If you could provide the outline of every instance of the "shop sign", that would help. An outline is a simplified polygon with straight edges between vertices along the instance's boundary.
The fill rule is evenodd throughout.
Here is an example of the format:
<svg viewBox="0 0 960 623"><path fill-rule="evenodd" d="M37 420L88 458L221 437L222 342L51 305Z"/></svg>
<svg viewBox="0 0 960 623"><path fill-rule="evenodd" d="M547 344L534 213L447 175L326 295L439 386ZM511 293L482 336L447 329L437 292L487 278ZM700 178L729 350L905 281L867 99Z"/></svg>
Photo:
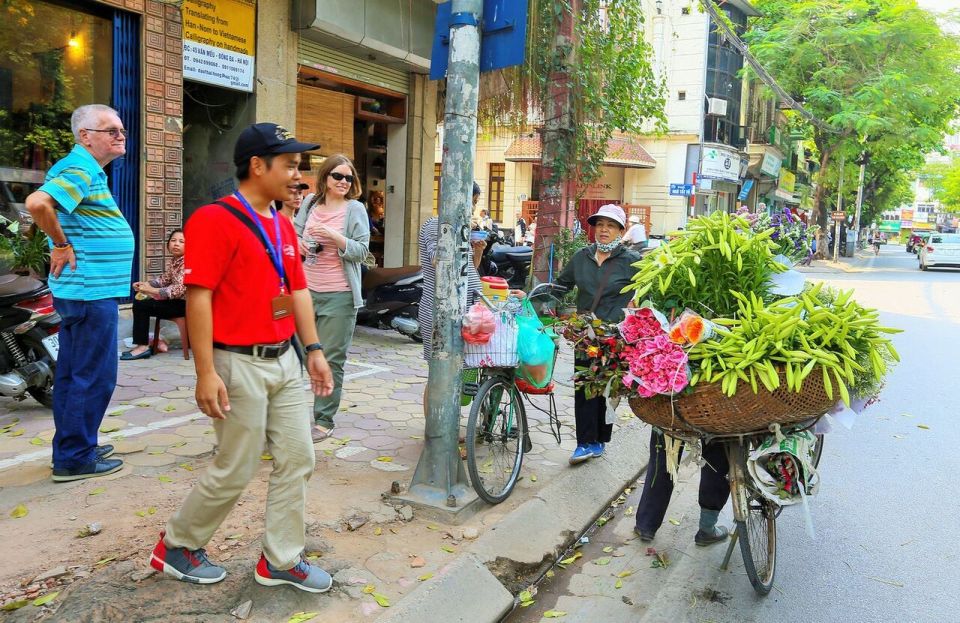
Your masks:
<svg viewBox="0 0 960 623"><path fill-rule="evenodd" d="M751 178L744 181L740 192L738 196L738 200L742 201L747 199L754 183L754 179Z"/></svg>
<svg viewBox="0 0 960 623"><path fill-rule="evenodd" d="M924 212L916 212L913 216L913 223L928 223L928 213Z"/></svg>
<svg viewBox="0 0 960 623"><path fill-rule="evenodd" d="M796 175L792 172L786 169L781 169L778 182L778 188L787 193L793 193L795 189Z"/></svg>
<svg viewBox="0 0 960 623"><path fill-rule="evenodd" d="M772 177L778 177L782 166L782 159L775 155L769 151L765 151L763 157L760 168L760 172Z"/></svg>
<svg viewBox="0 0 960 623"><path fill-rule="evenodd" d="M831 214L831 220L837 222L841 222L845 221L846 217L845 211L832 211Z"/></svg>
<svg viewBox="0 0 960 623"><path fill-rule="evenodd" d="M669 195L674 196L684 196L688 197L693 195L695 192L695 188L693 184L671 183L669 186Z"/></svg>
<svg viewBox="0 0 960 623"><path fill-rule="evenodd" d="M620 202L622 200L624 184L624 169L620 167L602 167L600 178L588 185L578 184L582 199L603 199Z"/></svg>
<svg viewBox="0 0 960 623"><path fill-rule="evenodd" d="M255 55L256 0L185 0L182 7L183 23L183 78L221 87L249 92L253 92Z"/></svg>
<svg viewBox="0 0 960 623"><path fill-rule="evenodd" d="M700 165L700 178L725 180L733 182L739 182L741 166L741 159L739 153L734 149L720 146L704 145Z"/></svg>
<svg viewBox="0 0 960 623"><path fill-rule="evenodd" d="M911 209L902 208L901 211L901 229L912 228L913 224L914 211Z"/></svg>

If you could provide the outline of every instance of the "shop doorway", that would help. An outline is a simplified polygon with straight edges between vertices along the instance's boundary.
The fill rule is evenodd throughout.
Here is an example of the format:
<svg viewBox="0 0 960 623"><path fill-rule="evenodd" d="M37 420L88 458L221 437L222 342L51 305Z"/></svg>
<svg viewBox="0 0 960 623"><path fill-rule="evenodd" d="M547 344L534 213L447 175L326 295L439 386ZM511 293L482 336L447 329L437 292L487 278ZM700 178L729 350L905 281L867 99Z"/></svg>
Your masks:
<svg viewBox="0 0 960 623"><path fill-rule="evenodd" d="M232 192L236 186L233 153L236 140L242 130L254 122L255 110L253 94L184 80L183 131L183 219L184 223L196 209Z"/></svg>

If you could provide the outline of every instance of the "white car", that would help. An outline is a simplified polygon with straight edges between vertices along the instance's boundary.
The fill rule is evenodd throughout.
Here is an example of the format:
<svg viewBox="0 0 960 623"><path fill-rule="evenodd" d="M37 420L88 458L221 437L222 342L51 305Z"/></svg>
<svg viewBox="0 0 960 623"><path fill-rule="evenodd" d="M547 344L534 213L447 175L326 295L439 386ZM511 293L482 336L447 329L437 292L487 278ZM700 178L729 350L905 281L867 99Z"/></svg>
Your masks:
<svg viewBox="0 0 960 623"><path fill-rule="evenodd" d="M933 233L924 245L920 246L919 257L919 268L924 271L931 267L951 266L960 268L960 233Z"/></svg>

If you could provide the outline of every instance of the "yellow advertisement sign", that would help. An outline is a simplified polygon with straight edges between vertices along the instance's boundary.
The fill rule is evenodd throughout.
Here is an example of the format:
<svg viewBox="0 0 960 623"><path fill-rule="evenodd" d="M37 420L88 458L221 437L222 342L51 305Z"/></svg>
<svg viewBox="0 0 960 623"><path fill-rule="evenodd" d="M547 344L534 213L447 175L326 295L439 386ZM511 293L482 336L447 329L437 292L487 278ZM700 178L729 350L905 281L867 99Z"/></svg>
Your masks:
<svg viewBox="0 0 960 623"><path fill-rule="evenodd" d="M789 193L793 193L795 189L796 175L792 172L786 169L781 169L779 176L778 188Z"/></svg>
<svg viewBox="0 0 960 623"><path fill-rule="evenodd" d="M255 36L256 14L256 0L184 0L183 8L184 78L197 81L252 92L256 42Z"/></svg>

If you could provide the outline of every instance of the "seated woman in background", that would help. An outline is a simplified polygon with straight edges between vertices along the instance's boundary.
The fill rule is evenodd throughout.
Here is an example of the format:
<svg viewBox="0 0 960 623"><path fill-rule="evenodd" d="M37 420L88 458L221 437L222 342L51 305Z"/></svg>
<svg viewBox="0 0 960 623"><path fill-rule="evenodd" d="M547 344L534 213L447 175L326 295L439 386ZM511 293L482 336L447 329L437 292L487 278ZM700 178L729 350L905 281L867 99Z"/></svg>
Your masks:
<svg viewBox="0 0 960 623"><path fill-rule="evenodd" d="M382 191L371 191L369 194L368 208L367 206L370 233L374 235L379 234L384 234L384 221L385 211L384 196Z"/></svg>
<svg viewBox="0 0 960 623"><path fill-rule="evenodd" d="M121 360L135 360L148 358L154 353L149 345L149 325L151 317L170 319L185 316L184 256L185 240L182 229L174 229L168 237L167 247L172 259L168 264L165 272L159 277L143 282L134 282L133 287L137 294L133 306L133 336L134 348L122 354ZM158 351L166 353L167 345L161 340L158 344Z"/></svg>

